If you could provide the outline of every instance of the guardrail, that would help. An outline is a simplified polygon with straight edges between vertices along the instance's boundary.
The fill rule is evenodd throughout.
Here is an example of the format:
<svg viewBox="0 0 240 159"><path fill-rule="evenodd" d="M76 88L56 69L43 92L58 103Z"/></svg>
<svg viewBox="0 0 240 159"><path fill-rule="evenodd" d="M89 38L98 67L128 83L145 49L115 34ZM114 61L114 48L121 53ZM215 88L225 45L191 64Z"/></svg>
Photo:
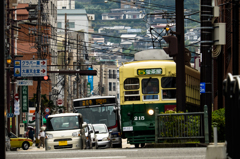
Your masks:
<svg viewBox="0 0 240 159"><path fill-rule="evenodd" d="M178 139L205 139L205 143L209 143L208 125L208 121L207 106L204 106L204 112L192 112L186 113L166 114L159 114L159 112L158 107L155 111L155 143L157 143L161 140Z"/></svg>

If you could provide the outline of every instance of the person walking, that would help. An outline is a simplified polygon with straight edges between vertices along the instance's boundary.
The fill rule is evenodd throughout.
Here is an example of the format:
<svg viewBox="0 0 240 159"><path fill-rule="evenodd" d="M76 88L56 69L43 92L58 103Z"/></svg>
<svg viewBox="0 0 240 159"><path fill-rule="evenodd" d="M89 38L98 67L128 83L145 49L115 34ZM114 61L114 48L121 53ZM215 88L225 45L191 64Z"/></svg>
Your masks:
<svg viewBox="0 0 240 159"><path fill-rule="evenodd" d="M33 137L34 135L33 136L34 132L32 128L31 128L28 133L28 137L33 140L32 141L33 143L34 139Z"/></svg>
<svg viewBox="0 0 240 159"><path fill-rule="evenodd" d="M38 145L38 147L39 149L42 143L43 145L43 149L45 146L45 132L41 129L39 136L40 136L40 141Z"/></svg>

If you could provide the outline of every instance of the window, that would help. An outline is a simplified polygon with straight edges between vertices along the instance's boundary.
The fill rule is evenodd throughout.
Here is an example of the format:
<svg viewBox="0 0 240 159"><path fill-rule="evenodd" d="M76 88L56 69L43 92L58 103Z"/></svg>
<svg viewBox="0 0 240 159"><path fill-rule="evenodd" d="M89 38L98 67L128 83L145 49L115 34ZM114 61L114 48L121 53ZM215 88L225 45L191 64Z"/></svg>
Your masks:
<svg viewBox="0 0 240 159"><path fill-rule="evenodd" d="M137 78L129 78L125 80L124 83L124 89L126 90L139 89L139 79Z"/></svg>
<svg viewBox="0 0 240 159"><path fill-rule="evenodd" d="M161 85L163 89L162 92L162 99L176 99L176 77L162 77L161 81Z"/></svg>
<svg viewBox="0 0 240 159"><path fill-rule="evenodd" d="M113 77L112 72L113 71L109 70L109 78L112 78Z"/></svg>
<svg viewBox="0 0 240 159"><path fill-rule="evenodd" d="M161 82L161 84L162 88L176 88L176 77L162 77Z"/></svg>
<svg viewBox="0 0 240 159"><path fill-rule="evenodd" d="M116 91L116 84L117 83L113 82L113 91Z"/></svg>
<svg viewBox="0 0 240 159"><path fill-rule="evenodd" d="M75 22L69 22L69 28L75 28Z"/></svg>
<svg viewBox="0 0 240 159"><path fill-rule="evenodd" d="M130 8L130 5L124 5L124 8Z"/></svg>
<svg viewBox="0 0 240 159"><path fill-rule="evenodd" d="M109 91L112 91L112 84L113 83L109 82Z"/></svg>
<svg viewBox="0 0 240 159"><path fill-rule="evenodd" d="M159 92L159 80L156 78L151 78L147 79L143 79L142 82L142 93L145 94L152 94L150 95L143 95L143 99L146 100L158 100L159 98L158 94Z"/></svg>
<svg viewBox="0 0 240 159"><path fill-rule="evenodd" d="M62 23L60 22L58 22L57 25L58 28L62 28Z"/></svg>
<svg viewBox="0 0 240 159"><path fill-rule="evenodd" d="M172 89L170 90L162 90L162 99L176 99L176 89Z"/></svg>
<svg viewBox="0 0 240 159"><path fill-rule="evenodd" d="M116 70L113 70L113 79L116 79Z"/></svg>

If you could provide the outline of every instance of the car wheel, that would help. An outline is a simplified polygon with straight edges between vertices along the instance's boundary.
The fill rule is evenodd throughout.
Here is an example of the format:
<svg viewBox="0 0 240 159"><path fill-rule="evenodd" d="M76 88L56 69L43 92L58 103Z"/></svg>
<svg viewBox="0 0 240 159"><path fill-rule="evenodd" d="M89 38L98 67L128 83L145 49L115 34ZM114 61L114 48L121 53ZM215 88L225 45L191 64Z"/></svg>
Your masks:
<svg viewBox="0 0 240 159"><path fill-rule="evenodd" d="M141 143L141 147L142 149L145 145L145 143Z"/></svg>
<svg viewBox="0 0 240 159"><path fill-rule="evenodd" d="M23 150L28 150L29 146L29 143L27 142L23 142L22 146Z"/></svg>

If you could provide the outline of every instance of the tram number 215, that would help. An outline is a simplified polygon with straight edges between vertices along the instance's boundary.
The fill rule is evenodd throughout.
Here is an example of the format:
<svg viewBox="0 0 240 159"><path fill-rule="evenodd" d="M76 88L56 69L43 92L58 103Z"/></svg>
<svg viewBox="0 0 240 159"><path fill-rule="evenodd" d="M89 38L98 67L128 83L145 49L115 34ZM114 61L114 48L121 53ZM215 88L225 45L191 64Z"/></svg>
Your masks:
<svg viewBox="0 0 240 159"><path fill-rule="evenodd" d="M136 116L135 115L134 120L145 120L145 117L143 116Z"/></svg>

